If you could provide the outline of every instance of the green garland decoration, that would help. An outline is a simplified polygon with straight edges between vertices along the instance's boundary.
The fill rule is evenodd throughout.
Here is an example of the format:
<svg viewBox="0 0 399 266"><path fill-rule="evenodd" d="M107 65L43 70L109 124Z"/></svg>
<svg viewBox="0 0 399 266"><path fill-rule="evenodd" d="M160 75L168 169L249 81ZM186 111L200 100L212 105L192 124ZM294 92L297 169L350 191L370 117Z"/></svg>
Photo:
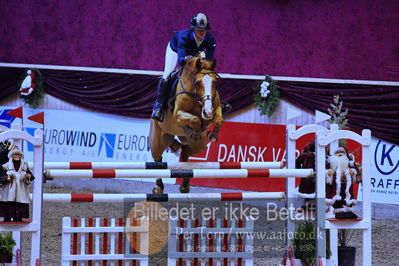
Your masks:
<svg viewBox="0 0 399 266"><path fill-rule="evenodd" d="M276 82L270 76L266 75L264 81L258 83L258 84L253 90L255 91L254 100L255 105L258 109L261 115L266 115L270 118L276 110L280 101L280 91L278 86Z"/></svg>
<svg viewBox="0 0 399 266"><path fill-rule="evenodd" d="M29 106L33 108L37 108L41 103L44 97L45 91L44 93L43 84L43 78L41 72L37 69L30 69L35 75L35 82L36 86L33 92L29 95L25 96L21 95L21 98L23 98L24 102L28 104ZM19 83L19 88L21 88L21 86L24 80L27 75L27 70L24 75L21 79Z"/></svg>

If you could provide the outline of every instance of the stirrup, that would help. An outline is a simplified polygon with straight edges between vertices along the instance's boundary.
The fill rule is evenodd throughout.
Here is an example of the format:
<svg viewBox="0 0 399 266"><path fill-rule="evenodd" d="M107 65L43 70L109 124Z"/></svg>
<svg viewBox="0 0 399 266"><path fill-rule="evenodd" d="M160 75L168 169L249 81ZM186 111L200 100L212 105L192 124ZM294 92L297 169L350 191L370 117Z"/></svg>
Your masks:
<svg viewBox="0 0 399 266"><path fill-rule="evenodd" d="M151 116L152 119L155 120L159 122L163 122L164 118L164 116L163 112L162 107L160 107L155 109L154 109Z"/></svg>
<svg viewBox="0 0 399 266"><path fill-rule="evenodd" d="M224 102L222 103L221 104L222 112L222 116L223 116L230 112L232 108L232 106L228 103Z"/></svg>

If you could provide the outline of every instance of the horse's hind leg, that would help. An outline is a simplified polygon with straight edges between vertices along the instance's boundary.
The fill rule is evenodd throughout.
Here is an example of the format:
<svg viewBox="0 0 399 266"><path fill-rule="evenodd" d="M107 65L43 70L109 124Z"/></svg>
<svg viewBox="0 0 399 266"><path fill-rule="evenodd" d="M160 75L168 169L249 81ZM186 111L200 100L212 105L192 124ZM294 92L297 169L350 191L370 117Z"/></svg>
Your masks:
<svg viewBox="0 0 399 266"><path fill-rule="evenodd" d="M180 192L183 193L189 193L190 189L190 178L188 177L184 177L182 182L179 188ZM189 156L186 155L189 153L189 149L190 149L188 145L181 145L181 157L180 157L183 162L187 162Z"/></svg>
<svg viewBox="0 0 399 266"><path fill-rule="evenodd" d="M155 194L163 194L164 192L164 186L163 182L161 178L157 178L156 181L156 186L152 189L152 193Z"/></svg>
<svg viewBox="0 0 399 266"><path fill-rule="evenodd" d="M173 136L169 135L163 133L162 129L159 127L158 123L153 120L151 120L150 127L150 147L152 155L153 158L155 162L162 162L162 155L166 148L173 143ZM156 185L153 189L152 192L155 194L162 194L164 191L164 185L161 178L156 179Z"/></svg>

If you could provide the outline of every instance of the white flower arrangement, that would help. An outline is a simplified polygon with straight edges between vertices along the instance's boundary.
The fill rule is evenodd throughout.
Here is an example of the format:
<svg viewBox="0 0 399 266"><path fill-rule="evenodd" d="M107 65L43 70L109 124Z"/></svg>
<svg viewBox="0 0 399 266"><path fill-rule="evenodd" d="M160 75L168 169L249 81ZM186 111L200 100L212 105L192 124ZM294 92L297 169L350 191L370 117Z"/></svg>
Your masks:
<svg viewBox="0 0 399 266"><path fill-rule="evenodd" d="M253 89L256 93L254 97L254 102L260 112L261 115L267 115L270 117L276 110L280 100L280 92L278 87L276 83L270 76L266 76L264 81L261 82Z"/></svg>
<svg viewBox="0 0 399 266"><path fill-rule="evenodd" d="M265 81L263 81L260 86L261 88L260 93L262 98L268 98L266 97L270 94L270 90L268 90L268 88L270 84L269 82Z"/></svg>

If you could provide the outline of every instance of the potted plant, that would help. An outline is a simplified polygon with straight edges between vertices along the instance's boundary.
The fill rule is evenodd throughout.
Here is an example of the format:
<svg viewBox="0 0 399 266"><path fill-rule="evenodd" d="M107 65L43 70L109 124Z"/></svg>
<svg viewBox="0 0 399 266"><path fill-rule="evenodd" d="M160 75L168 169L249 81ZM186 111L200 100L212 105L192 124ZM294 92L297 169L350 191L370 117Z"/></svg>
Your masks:
<svg viewBox="0 0 399 266"><path fill-rule="evenodd" d="M356 251L356 247L350 246L348 246L349 242L352 237L354 233L354 231L353 230L345 229L341 229L339 230L338 231L338 240L339 244L338 251L338 265L341 266L354 266L355 264Z"/></svg>
<svg viewBox="0 0 399 266"><path fill-rule="evenodd" d="M16 244L15 240L13 239L11 231L4 236L0 234L0 263L10 263L12 262L13 252L12 254L13 249Z"/></svg>
<svg viewBox="0 0 399 266"><path fill-rule="evenodd" d="M293 237L292 242L293 245L295 258L297 263L296 265L310 266L315 265L316 261L316 237L317 235L316 228L311 221L306 221L298 226L298 228ZM329 242L329 231L327 231L326 248L326 256L329 260L331 253Z"/></svg>

